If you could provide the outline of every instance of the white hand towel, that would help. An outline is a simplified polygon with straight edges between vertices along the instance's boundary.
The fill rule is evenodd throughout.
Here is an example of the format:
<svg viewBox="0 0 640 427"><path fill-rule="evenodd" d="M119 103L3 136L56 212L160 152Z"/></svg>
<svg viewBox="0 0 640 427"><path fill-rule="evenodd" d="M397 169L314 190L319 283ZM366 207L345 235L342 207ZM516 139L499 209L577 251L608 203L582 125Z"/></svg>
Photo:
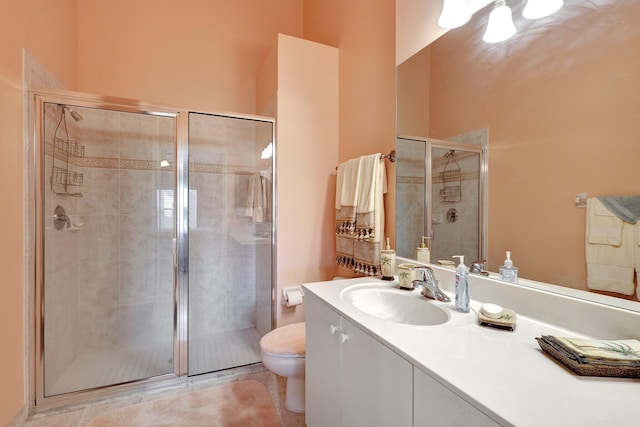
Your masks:
<svg viewBox="0 0 640 427"><path fill-rule="evenodd" d="M357 206L360 177L360 158L348 160L345 165L344 165L340 191L341 196L340 201L341 206Z"/></svg>
<svg viewBox="0 0 640 427"><path fill-rule="evenodd" d="M378 177L380 166L381 168L380 153L362 157L359 166L359 176L360 180L359 191L357 195L357 213L365 213L374 211L375 207L375 196L378 185Z"/></svg>
<svg viewBox="0 0 640 427"><path fill-rule="evenodd" d="M589 289L620 293L626 295L632 295L635 289L634 278L635 261L638 253L636 242L636 225L623 223L621 233L620 244L616 246L608 244L597 244L586 242L587 284Z"/></svg>

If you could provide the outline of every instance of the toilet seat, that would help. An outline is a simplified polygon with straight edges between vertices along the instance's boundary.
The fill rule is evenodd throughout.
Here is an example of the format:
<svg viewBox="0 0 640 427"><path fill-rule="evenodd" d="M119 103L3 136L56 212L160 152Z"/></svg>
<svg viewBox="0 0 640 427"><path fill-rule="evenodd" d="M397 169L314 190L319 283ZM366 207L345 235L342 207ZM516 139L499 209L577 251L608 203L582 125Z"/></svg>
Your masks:
<svg viewBox="0 0 640 427"><path fill-rule="evenodd" d="M275 356L284 357L305 357L305 323L301 322L280 327L264 335L260 341L260 347L263 353Z"/></svg>

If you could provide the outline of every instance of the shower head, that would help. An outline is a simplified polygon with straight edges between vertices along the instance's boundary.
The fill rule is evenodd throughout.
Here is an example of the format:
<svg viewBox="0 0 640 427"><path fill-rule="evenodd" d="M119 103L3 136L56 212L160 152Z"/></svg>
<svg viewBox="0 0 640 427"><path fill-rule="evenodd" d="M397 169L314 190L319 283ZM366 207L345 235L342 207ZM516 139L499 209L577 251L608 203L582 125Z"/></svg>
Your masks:
<svg viewBox="0 0 640 427"><path fill-rule="evenodd" d="M63 110L67 110L75 121L77 122L83 119L82 115L81 115L77 112L73 110L69 107L66 105L60 105Z"/></svg>

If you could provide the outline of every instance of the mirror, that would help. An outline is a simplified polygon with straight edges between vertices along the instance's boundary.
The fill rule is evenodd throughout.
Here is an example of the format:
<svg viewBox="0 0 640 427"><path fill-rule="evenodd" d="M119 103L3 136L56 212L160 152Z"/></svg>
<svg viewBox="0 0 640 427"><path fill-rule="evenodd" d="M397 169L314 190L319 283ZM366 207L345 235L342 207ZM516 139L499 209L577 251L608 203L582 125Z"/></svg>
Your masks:
<svg viewBox="0 0 640 427"><path fill-rule="evenodd" d="M567 293L577 292L590 300L596 293L587 289L585 251L586 210L576 206L575 200L577 193L587 193L588 197L616 194L638 194L640 178L640 89L640 1L566 0L562 9L549 17L531 21L521 18L525 0L509 1L518 33L512 38L499 44L486 44L482 39L491 5L479 10L466 25L447 33L398 66L398 93L397 112L398 134L448 140L453 136L488 128L488 270L497 271L509 250L521 277L568 288ZM633 295L608 294L615 297L638 301L637 293ZM403 222L403 212L396 212L397 225Z"/></svg>

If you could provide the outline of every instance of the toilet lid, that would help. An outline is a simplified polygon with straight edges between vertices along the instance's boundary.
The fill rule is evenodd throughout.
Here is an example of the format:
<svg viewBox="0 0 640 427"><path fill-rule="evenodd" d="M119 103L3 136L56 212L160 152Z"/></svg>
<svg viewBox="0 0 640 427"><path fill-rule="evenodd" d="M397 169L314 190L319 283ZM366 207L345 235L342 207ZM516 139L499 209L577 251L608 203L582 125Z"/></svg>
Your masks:
<svg viewBox="0 0 640 427"><path fill-rule="evenodd" d="M268 333L261 338L260 345L262 351L270 354L286 356L296 356L300 357L305 355L305 322L301 322L280 327Z"/></svg>

